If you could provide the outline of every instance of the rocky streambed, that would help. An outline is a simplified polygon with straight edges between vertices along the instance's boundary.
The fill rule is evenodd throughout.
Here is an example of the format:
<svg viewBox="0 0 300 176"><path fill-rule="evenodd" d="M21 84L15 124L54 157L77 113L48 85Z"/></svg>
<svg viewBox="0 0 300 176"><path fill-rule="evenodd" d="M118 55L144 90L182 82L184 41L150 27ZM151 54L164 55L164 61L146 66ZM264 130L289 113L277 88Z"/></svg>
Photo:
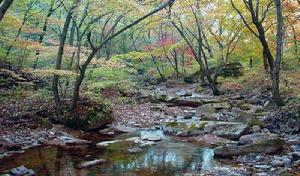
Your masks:
<svg viewBox="0 0 300 176"><path fill-rule="evenodd" d="M114 107L114 114L116 121L109 127L98 132L79 135L80 139L63 133L52 138L41 146L29 149L23 153L0 159L0 173L14 174L29 173L34 172L38 175L150 175L270 175L298 175L300 168L300 138L299 134L291 132L276 133L268 121L268 116L271 112L270 103L266 95L255 95L227 94L216 98L207 90L202 90L193 85L179 84L181 85L162 85L140 91L139 95L132 98L132 103L128 103Z"/></svg>

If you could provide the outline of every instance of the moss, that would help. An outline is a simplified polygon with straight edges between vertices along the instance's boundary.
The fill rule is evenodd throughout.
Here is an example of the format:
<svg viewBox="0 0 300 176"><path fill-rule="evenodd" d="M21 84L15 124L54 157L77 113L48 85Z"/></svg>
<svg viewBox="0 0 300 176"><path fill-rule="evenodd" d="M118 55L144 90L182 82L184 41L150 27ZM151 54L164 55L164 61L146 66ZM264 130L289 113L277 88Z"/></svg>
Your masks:
<svg viewBox="0 0 300 176"><path fill-rule="evenodd" d="M265 125L264 124L259 118L255 117L250 119L246 122L251 126L255 126L255 125L259 126L263 128Z"/></svg>
<svg viewBox="0 0 300 176"><path fill-rule="evenodd" d="M202 122L199 127L199 130L205 130L203 129L207 126L208 122Z"/></svg>
<svg viewBox="0 0 300 176"><path fill-rule="evenodd" d="M203 93L205 89L201 86L197 86L195 89L195 92L198 93Z"/></svg>
<svg viewBox="0 0 300 176"><path fill-rule="evenodd" d="M179 126L178 122L171 122L166 125L168 127L178 127Z"/></svg>
<svg viewBox="0 0 300 176"><path fill-rule="evenodd" d="M197 127L195 123L192 123L191 126L189 126L188 130L196 130L197 128Z"/></svg>

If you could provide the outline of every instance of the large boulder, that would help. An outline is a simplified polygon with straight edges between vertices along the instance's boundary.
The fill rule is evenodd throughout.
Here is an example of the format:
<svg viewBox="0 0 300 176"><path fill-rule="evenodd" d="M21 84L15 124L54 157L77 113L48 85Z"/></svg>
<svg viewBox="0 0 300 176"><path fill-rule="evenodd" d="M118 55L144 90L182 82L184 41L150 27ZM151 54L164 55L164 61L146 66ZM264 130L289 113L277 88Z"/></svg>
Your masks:
<svg viewBox="0 0 300 176"><path fill-rule="evenodd" d="M65 122L67 126L72 128L87 131L94 131L102 129L113 122L114 120L111 109L106 105L102 103L96 102L93 101L87 98L83 98L78 104L78 106L75 117L71 114L70 113L70 117L66 119L66 122Z"/></svg>
<svg viewBox="0 0 300 176"><path fill-rule="evenodd" d="M217 67L211 68L210 71L213 76L214 82L217 82L217 78L220 76L227 77L238 77L242 75L243 73L243 65L239 63L231 63L223 65Z"/></svg>
<svg viewBox="0 0 300 176"><path fill-rule="evenodd" d="M225 157L241 155L251 153L267 153L265 154L273 153L277 151L283 147L284 143L284 141L278 136L274 134L266 133L259 133L255 134L247 135L241 137L238 142L243 145L229 146L221 146L214 149L214 152L216 156L221 156Z"/></svg>

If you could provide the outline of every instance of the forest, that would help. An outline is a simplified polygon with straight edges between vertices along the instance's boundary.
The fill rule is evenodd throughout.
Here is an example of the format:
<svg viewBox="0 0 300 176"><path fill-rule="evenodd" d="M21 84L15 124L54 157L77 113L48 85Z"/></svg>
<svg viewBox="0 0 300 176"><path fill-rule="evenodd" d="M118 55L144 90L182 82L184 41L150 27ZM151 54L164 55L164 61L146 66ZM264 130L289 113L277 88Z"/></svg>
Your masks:
<svg viewBox="0 0 300 176"><path fill-rule="evenodd" d="M0 176L31 176L35 175L48 176L94 176L98 175L127 176L268 176L300 176L300 0L42 0L0 0Z"/></svg>

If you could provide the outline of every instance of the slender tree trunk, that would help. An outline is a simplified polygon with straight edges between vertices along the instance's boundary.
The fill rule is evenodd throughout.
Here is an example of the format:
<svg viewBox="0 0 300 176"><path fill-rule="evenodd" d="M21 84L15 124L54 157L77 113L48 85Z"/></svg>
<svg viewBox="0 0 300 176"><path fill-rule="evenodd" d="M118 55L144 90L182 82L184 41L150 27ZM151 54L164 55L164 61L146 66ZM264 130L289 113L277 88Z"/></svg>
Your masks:
<svg viewBox="0 0 300 176"><path fill-rule="evenodd" d="M13 0L3 0L0 5L0 23L3 18L6 12L13 2Z"/></svg>
<svg viewBox="0 0 300 176"><path fill-rule="evenodd" d="M272 77L272 97L274 102L276 106L282 106L283 104L283 102L280 95L280 67L282 58L283 38L283 17L282 12L281 1L279 0L274 0L274 2L276 9L277 25L276 44L276 55L274 65L274 69L273 69L271 77Z"/></svg>
<svg viewBox="0 0 300 176"><path fill-rule="evenodd" d="M72 18L72 13L73 9L71 8L67 15L63 28L60 38L59 48L57 54L55 69L58 70L60 70L61 69L62 61L64 50L65 43L68 31L69 26ZM54 75L53 84L52 86L54 98L56 108L56 112L59 118L63 115L63 111L62 109L60 97L58 85L59 81L59 77L58 75Z"/></svg>

